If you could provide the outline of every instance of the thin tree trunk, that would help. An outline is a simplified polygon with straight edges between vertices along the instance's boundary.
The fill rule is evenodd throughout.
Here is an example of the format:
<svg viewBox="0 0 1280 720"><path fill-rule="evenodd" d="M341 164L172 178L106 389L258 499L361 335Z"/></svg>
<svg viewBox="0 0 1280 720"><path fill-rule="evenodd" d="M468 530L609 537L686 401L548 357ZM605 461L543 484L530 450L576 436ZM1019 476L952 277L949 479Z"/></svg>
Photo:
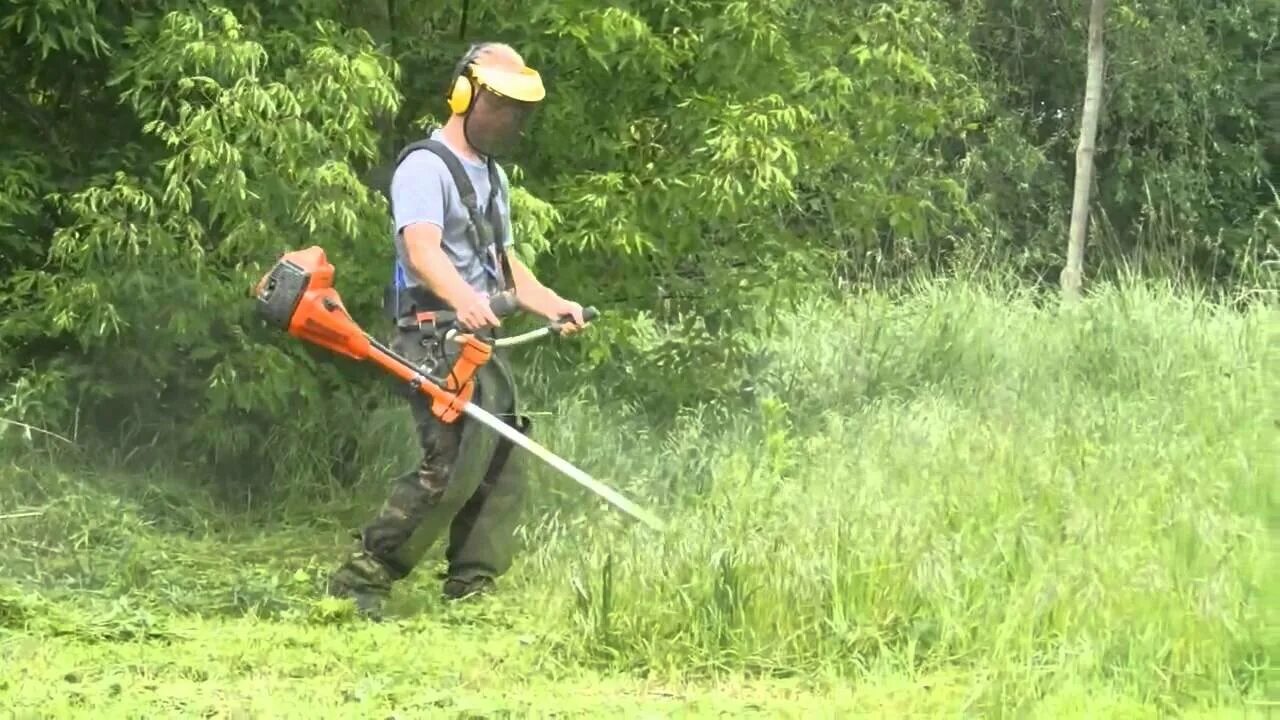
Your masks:
<svg viewBox="0 0 1280 720"><path fill-rule="evenodd" d="M1062 292L1067 300L1079 299L1083 276L1084 247L1089 219L1089 205L1094 169L1095 144L1102 89L1104 61L1103 31L1106 0L1092 0L1090 12L1086 87L1080 136L1076 156L1076 168L1067 260L1061 276Z"/></svg>

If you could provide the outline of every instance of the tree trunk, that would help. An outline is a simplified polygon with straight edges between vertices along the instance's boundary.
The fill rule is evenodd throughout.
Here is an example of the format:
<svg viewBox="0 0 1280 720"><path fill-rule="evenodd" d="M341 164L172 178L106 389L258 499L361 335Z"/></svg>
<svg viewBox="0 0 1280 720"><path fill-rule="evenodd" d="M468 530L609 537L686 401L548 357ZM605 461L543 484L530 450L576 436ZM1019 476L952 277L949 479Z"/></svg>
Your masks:
<svg viewBox="0 0 1280 720"><path fill-rule="evenodd" d="M1103 30L1106 0L1092 0L1090 12L1086 87L1080 136L1076 156L1076 168L1067 260L1061 275L1061 289L1067 301L1079 299L1082 282L1084 249L1089 217L1089 204L1094 168L1095 141L1101 100L1104 60Z"/></svg>

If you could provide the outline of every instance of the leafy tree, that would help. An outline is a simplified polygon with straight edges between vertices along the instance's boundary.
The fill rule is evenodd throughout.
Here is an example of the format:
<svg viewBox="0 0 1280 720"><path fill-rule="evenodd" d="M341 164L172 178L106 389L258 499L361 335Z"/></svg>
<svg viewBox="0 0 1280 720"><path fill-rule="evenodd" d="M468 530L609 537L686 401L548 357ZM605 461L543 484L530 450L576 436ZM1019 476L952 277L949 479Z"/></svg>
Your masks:
<svg viewBox="0 0 1280 720"><path fill-rule="evenodd" d="M349 285L368 287L380 252L364 238L386 231L384 208L375 192L361 182L356 168L376 160L375 113L393 108L398 99L390 65L366 35L323 18L282 31L269 25L251 6L239 15L226 8L196 4L182 11L127 13L123 5L40 2L20 8L0 24L24 52L7 64L5 87L22 89L25 114L5 113L5 126L24 131L32 151L16 160L28 169L17 182L23 188L6 243L19 249L17 268L4 280L3 295L11 308L0 321L7 371L16 381L4 411L48 420L76 416L83 430L106 432L105 439L143 445L156 443L191 460L240 467L248 459L286 462L303 448L341 450L350 436L317 446L316 439L330 437L332 413L358 413L367 403L352 388L351 369L312 360L306 349L271 342L250 321L246 290L275 255L299 245L320 244L333 255ZM366 315L375 305L358 291L352 306ZM44 153L36 154L42 125L54 127Z"/></svg>

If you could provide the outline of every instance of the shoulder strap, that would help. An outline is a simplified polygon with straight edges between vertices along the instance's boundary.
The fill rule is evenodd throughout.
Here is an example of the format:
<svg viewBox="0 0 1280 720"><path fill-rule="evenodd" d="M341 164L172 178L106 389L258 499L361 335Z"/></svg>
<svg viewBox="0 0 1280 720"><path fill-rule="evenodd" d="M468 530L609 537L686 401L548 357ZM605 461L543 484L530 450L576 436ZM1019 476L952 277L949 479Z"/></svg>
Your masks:
<svg viewBox="0 0 1280 720"><path fill-rule="evenodd" d="M428 138L413 142L404 148L397 157L396 166L398 167L409 154L421 148L432 152L445 162L464 204L470 213L475 213L478 209L475 190L465 170L455 155L445 146L437 140Z"/></svg>
<svg viewBox="0 0 1280 720"><path fill-rule="evenodd" d="M511 269L505 246L505 235L506 227L500 216L497 200L500 190L505 197L505 189L498 166L491 158L487 160L491 192L487 208L490 215L494 238L497 248L497 253L502 266L503 280L503 288L514 288L515 279Z"/></svg>

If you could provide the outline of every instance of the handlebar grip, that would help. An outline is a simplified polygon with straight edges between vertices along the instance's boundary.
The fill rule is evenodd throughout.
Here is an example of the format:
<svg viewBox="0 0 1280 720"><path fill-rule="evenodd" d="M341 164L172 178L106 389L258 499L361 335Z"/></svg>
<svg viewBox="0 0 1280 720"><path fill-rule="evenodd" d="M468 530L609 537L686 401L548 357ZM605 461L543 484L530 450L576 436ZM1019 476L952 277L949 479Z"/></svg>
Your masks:
<svg viewBox="0 0 1280 720"><path fill-rule="evenodd" d="M495 316L501 318L513 314L519 309L519 305L513 294L507 292L491 296L490 303L491 310Z"/></svg>

